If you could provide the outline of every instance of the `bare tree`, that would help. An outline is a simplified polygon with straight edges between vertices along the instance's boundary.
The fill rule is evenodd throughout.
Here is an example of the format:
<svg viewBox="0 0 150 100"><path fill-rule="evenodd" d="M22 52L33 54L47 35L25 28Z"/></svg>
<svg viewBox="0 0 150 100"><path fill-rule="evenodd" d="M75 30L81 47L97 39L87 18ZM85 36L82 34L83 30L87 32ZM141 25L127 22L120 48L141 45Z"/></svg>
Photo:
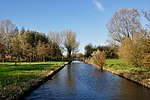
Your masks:
<svg viewBox="0 0 150 100"><path fill-rule="evenodd" d="M150 23L150 10L148 11L143 11L145 17Z"/></svg>
<svg viewBox="0 0 150 100"><path fill-rule="evenodd" d="M134 33L139 33L139 32L141 28L140 21L139 22L140 16L138 12L136 8L135 10L134 8L129 10L124 8L122 8L119 12L115 12L113 16L109 22L108 22L107 26L110 38L112 38L110 39L116 42L114 43L119 43L126 37L128 37L132 39L134 38Z"/></svg>
<svg viewBox="0 0 150 100"><path fill-rule="evenodd" d="M68 57L70 60L72 53L73 53L77 51L78 49L79 43L76 38L76 34L70 30L66 30L62 33L64 33L64 39L63 44L67 51Z"/></svg>
<svg viewBox="0 0 150 100"><path fill-rule="evenodd" d="M150 10L148 11L142 11L144 15L145 19L146 18L148 22L148 24L146 24L147 28L147 30L149 33L150 36Z"/></svg>
<svg viewBox="0 0 150 100"><path fill-rule="evenodd" d="M0 23L0 41L1 45L3 45L1 48L3 47L3 50L5 51L2 52L3 60L4 61L6 53L8 56L10 53L11 46L9 45L11 45L10 40L11 37L15 35L17 27L8 19L5 20L2 20Z"/></svg>
<svg viewBox="0 0 150 100"><path fill-rule="evenodd" d="M55 44L59 45L60 43L62 38L60 33L50 32L49 31L48 36L49 42Z"/></svg>

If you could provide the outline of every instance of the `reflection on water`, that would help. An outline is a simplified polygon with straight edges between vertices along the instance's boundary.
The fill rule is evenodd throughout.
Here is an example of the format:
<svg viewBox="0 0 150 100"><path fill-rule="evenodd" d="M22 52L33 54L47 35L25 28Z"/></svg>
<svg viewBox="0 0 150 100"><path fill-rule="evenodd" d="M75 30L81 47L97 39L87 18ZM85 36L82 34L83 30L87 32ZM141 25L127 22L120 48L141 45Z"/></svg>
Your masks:
<svg viewBox="0 0 150 100"><path fill-rule="evenodd" d="M150 96L150 89L148 89L134 83L123 78L121 78L106 71L100 70L94 67L93 66L78 62L72 62L74 63L68 65L58 73L55 75L54 76L52 80L50 80L42 85L29 96L24 100L149 100Z"/></svg>

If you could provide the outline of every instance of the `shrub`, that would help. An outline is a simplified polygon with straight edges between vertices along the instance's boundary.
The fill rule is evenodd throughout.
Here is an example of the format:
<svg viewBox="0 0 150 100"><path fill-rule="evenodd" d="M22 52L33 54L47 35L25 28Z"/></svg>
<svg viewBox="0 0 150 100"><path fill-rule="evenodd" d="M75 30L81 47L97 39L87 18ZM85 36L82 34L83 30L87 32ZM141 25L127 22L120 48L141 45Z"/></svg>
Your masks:
<svg viewBox="0 0 150 100"><path fill-rule="evenodd" d="M119 48L119 53L118 53L120 58L123 59L124 62L129 65L136 67L143 67L150 68L150 37L145 37L141 35L142 36L139 36L135 39L133 40L129 38L125 38L121 43L120 47Z"/></svg>
<svg viewBox="0 0 150 100"><path fill-rule="evenodd" d="M139 68L142 64L143 54L142 50L142 46L141 45L140 47L141 43L139 40L135 42L136 41L134 41L129 38L127 38L123 40L119 49L119 55L122 60L123 58L123 61L127 64L131 66L138 67L139 65Z"/></svg>
<svg viewBox="0 0 150 100"><path fill-rule="evenodd" d="M98 50L96 52L95 50L92 54L93 63L98 66L102 69L103 69L105 58L105 52L102 52Z"/></svg>

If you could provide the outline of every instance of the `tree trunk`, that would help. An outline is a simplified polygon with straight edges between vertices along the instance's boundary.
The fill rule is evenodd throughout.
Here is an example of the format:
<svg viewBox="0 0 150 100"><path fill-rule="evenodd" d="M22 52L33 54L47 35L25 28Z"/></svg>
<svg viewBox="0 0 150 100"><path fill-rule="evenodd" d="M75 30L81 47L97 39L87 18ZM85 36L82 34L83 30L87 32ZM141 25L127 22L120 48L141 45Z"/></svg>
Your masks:
<svg viewBox="0 0 150 100"><path fill-rule="evenodd" d="M17 65L18 59L18 55L15 61L15 67Z"/></svg>
<svg viewBox="0 0 150 100"><path fill-rule="evenodd" d="M43 62L45 62L45 56L43 56Z"/></svg>
<svg viewBox="0 0 150 100"><path fill-rule="evenodd" d="M5 54L3 54L2 57L2 61L4 64L5 60Z"/></svg>
<svg viewBox="0 0 150 100"><path fill-rule="evenodd" d="M15 67L17 65L17 61L15 59Z"/></svg>
<svg viewBox="0 0 150 100"><path fill-rule="evenodd" d="M68 58L70 61L71 57L71 49L68 49Z"/></svg>
<svg viewBox="0 0 150 100"><path fill-rule="evenodd" d="M30 62L31 64L32 57L30 55Z"/></svg>

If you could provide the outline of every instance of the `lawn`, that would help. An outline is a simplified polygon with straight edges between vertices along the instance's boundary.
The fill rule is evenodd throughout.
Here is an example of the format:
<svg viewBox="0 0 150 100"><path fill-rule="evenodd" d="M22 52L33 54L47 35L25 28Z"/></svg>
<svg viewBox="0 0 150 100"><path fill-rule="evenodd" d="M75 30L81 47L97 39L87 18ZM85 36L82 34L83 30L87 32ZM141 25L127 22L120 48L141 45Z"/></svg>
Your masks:
<svg viewBox="0 0 150 100"><path fill-rule="evenodd" d="M0 63L0 99L3 98L7 98L11 97L14 93L17 94L27 89L35 84L44 77L51 71L57 68L59 67L57 66L61 66L66 62L56 61L53 61L49 62L37 62L29 63L25 62L17 63L17 66L15 66L15 64L11 62Z"/></svg>

